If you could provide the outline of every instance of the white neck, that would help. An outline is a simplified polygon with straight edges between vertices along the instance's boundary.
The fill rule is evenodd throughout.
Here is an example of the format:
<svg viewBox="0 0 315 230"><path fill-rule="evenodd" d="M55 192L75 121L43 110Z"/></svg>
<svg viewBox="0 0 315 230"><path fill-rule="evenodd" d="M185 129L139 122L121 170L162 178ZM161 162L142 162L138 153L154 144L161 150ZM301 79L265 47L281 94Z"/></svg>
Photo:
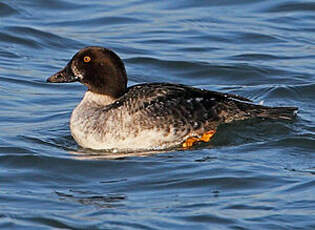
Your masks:
<svg viewBox="0 0 315 230"><path fill-rule="evenodd" d="M99 94L89 91L87 91L84 96L80 104L90 104L96 106L105 106L114 102L116 100L112 97L107 95Z"/></svg>

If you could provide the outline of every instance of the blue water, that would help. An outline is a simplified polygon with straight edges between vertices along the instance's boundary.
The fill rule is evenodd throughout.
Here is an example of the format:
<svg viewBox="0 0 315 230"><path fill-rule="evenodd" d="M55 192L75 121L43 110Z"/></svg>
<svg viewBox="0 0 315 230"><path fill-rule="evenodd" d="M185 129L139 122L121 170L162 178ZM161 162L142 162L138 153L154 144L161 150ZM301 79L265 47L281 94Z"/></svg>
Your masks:
<svg viewBox="0 0 315 230"><path fill-rule="evenodd" d="M125 1L41 0L25 1L0 1L0 229L278 229L315 229L315 103L315 2L310 0L251 0L229 1L224 0L202 1ZM71 112L81 99L86 87L79 84L48 84L45 79L63 67L79 49L89 45L103 46L115 50L125 62L129 78L129 85L146 82L175 82L208 89L238 94L271 106L299 106L298 120L292 122L251 120L220 127L212 142L187 151L171 151L156 153L105 154L80 148L71 137L68 124Z"/></svg>

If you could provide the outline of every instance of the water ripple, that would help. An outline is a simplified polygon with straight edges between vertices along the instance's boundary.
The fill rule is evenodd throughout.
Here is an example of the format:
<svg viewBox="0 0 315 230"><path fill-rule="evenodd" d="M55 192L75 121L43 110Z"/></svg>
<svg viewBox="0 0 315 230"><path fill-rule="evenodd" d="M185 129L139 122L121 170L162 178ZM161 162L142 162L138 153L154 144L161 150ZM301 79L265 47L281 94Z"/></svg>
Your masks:
<svg viewBox="0 0 315 230"><path fill-rule="evenodd" d="M281 13L284 12L298 12L302 11L303 12L311 11L315 11L315 4L314 2L310 2L304 1L306 2L296 1L287 1L279 3L273 5L273 6L266 10L264 11L267 12Z"/></svg>
<svg viewBox="0 0 315 230"><path fill-rule="evenodd" d="M18 14L18 11L12 7L5 3L1 2L0 5L0 16L2 17L6 17L14 14Z"/></svg>
<svg viewBox="0 0 315 230"><path fill-rule="evenodd" d="M314 2L291 0L268 1L254 0L228 1L224 0L204 1L106 1L59 0L53 1L34 0L30 1L4 1L0 3L0 166L0 228L7 229L69 228L82 229L210 229L314 229L314 154L315 128L313 99L315 95L314 72L315 45ZM220 126L210 144L205 143L185 151L174 149L158 152L119 153L115 152L107 153L79 148L71 136L69 126L71 111L79 102L86 88L79 84L47 84L46 78L64 66L78 49L90 45L99 45L114 49L125 62L131 85L141 82L166 81L191 85L206 89L239 94L266 105L277 106L299 106L298 118L293 122L271 121L257 119Z"/></svg>

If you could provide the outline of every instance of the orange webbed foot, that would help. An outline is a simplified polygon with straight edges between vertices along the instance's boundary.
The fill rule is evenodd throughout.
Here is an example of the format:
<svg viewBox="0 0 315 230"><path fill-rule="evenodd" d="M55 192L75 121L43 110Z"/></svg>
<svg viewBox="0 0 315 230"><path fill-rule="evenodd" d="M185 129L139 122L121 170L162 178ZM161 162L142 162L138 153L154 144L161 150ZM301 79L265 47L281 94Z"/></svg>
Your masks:
<svg viewBox="0 0 315 230"><path fill-rule="evenodd" d="M203 134L203 135L200 139L200 140L205 142L209 142L210 140L216 132L216 130L211 130L207 132Z"/></svg>
<svg viewBox="0 0 315 230"><path fill-rule="evenodd" d="M191 147L191 145L192 147L194 143L199 141L199 138L195 137L190 137L186 139L186 140L182 145L182 147L187 148Z"/></svg>
<svg viewBox="0 0 315 230"><path fill-rule="evenodd" d="M183 148L188 148L192 146L197 142L203 141L204 142L209 142L211 138L212 138L216 131L217 130L211 130L203 134L201 138L194 137L190 137L186 139L186 140L182 145Z"/></svg>

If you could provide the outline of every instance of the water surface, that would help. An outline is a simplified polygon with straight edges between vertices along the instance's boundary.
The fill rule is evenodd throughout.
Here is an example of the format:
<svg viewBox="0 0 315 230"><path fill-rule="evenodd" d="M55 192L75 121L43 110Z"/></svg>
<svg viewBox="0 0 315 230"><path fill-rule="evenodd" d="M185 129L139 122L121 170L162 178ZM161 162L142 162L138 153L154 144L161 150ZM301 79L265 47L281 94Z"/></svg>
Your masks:
<svg viewBox="0 0 315 230"><path fill-rule="evenodd" d="M0 195L0 229L258 229L315 229L315 217L315 161L314 157L315 139L314 99L315 95L315 1L284 0L274 1L245 0L239 1L115 1L111 2L62 0L48 1L41 0L27 1L0 1L0 4ZM211 143L188 151L170 151L152 154L125 155L118 153L105 157L97 152L81 149L71 137L68 124L71 112L81 99L86 87L79 84L49 84L45 82L46 78L64 66L77 50L88 45L104 46L115 50L125 62L129 78L129 85L146 82L175 82L213 90L238 94L270 106L299 106L299 114L295 122L253 120L221 126Z"/></svg>

